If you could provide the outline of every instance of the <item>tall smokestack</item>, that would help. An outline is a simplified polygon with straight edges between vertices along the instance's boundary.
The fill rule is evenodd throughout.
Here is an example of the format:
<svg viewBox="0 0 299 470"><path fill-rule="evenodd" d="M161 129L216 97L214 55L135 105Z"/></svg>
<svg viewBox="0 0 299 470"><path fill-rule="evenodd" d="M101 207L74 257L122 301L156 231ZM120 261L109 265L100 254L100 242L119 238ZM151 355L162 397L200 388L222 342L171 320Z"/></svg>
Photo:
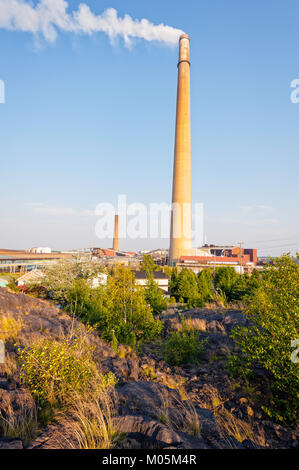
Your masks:
<svg viewBox="0 0 299 470"><path fill-rule="evenodd" d="M170 239L169 260L170 266L179 260L182 255L192 255L192 210L191 187L191 141L190 118L190 43L188 35L184 34L180 36L179 45L178 79L177 94L176 124L173 175L172 204L171 228Z"/></svg>
<svg viewBox="0 0 299 470"><path fill-rule="evenodd" d="M115 219L114 232L113 246L113 250L118 251L119 249L119 217L116 213L115 215Z"/></svg>

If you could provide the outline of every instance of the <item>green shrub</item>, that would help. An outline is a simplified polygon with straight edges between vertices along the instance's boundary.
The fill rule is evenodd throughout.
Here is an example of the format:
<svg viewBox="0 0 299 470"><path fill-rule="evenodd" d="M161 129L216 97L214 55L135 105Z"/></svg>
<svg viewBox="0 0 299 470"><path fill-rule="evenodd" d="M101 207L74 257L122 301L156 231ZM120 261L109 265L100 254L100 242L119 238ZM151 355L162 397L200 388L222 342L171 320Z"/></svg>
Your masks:
<svg viewBox="0 0 299 470"><path fill-rule="evenodd" d="M68 301L67 308L70 312L79 316L81 320L88 324L95 326L99 331L103 339L111 342L114 335L118 342L129 345L136 340L136 344L139 341L149 341L160 335L162 328L162 322L154 320L153 310L146 297L148 291L137 285L136 284L134 275L128 268L120 267L114 269L111 276L108 277L107 285L92 289L84 279L74 280L65 296ZM157 311L165 307L164 294L156 293L156 283L151 290L151 300Z"/></svg>
<svg viewBox="0 0 299 470"><path fill-rule="evenodd" d="M192 307L197 298L198 300L199 295L198 291L197 278L193 271L189 269L183 268L178 276L178 295L183 298L185 302L189 303Z"/></svg>
<svg viewBox="0 0 299 470"><path fill-rule="evenodd" d="M211 270L208 268L206 268L197 274L197 281L199 294L203 302L203 303L208 302L214 299L214 292L212 274Z"/></svg>
<svg viewBox="0 0 299 470"><path fill-rule="evenodd" d="M236 328L232 335L240 349L240 354L231 358L229 364L231 373L247 378L254 377L257 365L265 371L265 378L268 382L273 394L268 405L263 408L271 417L281 421L298 421L299 407L299 365L291 361L291 342L299 338L299 264L290 257L285 255L272 261L274 265L267 268L255 291L255 295L249 298L246 314L251 321L250 326Z"/></svg>
<svg viewBox="0 0 299 470"><path fill-rule="evenodd" d="M192 363L197 364L199 354L203 351L204 345L204 341L199 340L199 332L194 329L187 329L183 323L182 331L172 332L169 337L164 344L163 351L163 359L171 365L183 365L187 363Z"/></svg>
<svg viewBox="0 0 299 470"><path fill-rule="evenodd" d="M63 405L67 402L71 394L76 393L84 393L85 389L100 388L104 388L115 383L115 378L113 375L101 376L98 372L95 364L92 358L92 348L82 340L80 336L72 339L68 338L61 341L43 340L36 343L31 347L19 352L19 358L21 365L21 377L22 381L30 390L35 399L44 404L49 403L53 406Z"/></svg>
<svg viewBox="0 0 299 470"><path fill-rule="evenodd" d="M214 284L217 291L224 294L228 301L233 300L233 293L232 295L233 288L238 279L240 275L236 273L235 269L232 267L218 267L215 272L214 279Z"/></svg>
<svg viewBox="0 0 299 470"><path fill-rule="evenodd" d="M146 284L146 288L144 290L145 295L145 299L150 306L154 315L160 314L167 309L168 302L167 299L156 283L152 274L148 273L148 279Z"/></svg>
<svg viewBox="0 0 299 470"><path fill-rule="evenodd" d="M114 330L112 330L112 333L111 346L115 354L117 354L118 350L118 342L114 332Z"/></svg>

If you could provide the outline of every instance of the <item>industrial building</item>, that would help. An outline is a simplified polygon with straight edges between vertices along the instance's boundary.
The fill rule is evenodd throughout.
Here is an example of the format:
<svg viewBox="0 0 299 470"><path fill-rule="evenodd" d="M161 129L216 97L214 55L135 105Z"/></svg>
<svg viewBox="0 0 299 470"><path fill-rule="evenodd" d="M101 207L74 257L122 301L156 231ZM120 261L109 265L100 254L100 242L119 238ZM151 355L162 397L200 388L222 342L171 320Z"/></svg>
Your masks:
<svg viewBox="0 0 299 470"><path fill-rule="evenodd" d="M0 249L0 272L6 272L15 273L19 272L22 273L45 266L52 264L62 259L71 259L73 255L62 253L51 253L47 254L33 253L28 253L27 251L17 250L12 250Z"/></svg>
<svg viewBox="0 0 299 470"><path fill-rule="evenodd" d="M195 250L196 255L188 256L181 256L177 266L180 269L185 268L189 268L196 273L207 267L232 266L238 273L250 272L257 267L258 262L257 257L257 249L244 249L237 246L228 246L206 245Z"/></svg>
<svg viewBox="0 0 299 470"><path fill-rule="evenodd" d="M50 247L34 247L27 250L25 250L29 253L40 254L50 254L52 251Z"/></svg>

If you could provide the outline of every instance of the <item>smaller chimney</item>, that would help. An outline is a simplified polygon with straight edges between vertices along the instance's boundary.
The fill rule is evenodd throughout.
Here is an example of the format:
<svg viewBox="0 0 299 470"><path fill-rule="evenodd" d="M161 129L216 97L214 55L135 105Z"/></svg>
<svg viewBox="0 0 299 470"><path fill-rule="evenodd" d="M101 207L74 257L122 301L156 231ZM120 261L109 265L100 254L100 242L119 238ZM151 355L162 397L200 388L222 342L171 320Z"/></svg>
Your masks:
<svg viewBox="0 0 299 470"><path fill-rule="evenodd" d="M118 214L115 214L115 220L114 233L113 246L113 250L118 251L119 249L119 218Z"/></svg>

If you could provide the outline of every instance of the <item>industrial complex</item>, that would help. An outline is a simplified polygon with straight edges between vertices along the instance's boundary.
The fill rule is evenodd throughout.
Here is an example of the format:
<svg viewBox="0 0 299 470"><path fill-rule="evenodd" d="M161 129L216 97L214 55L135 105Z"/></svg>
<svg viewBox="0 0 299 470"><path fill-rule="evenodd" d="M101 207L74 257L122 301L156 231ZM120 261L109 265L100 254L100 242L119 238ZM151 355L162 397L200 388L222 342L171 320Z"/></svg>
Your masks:
<svg viewBox="0 0 299 470"><path fill-rule="evenodd" d="M112 248L95 247L79 250L72 250L57 252L53 252L50 247L36 247L25 250L0 250L0 272L25 273L54 263L60 260L72 259L74 255L84 258L99 259L106 265L122 264L137 270L144 253L150 253L158 265L177 266L179 270L183 268L190 268L196 273L206 267L227 266L232 266L240 273L251 270L258 265L257 249L244 248L240 245L225 246L207 245L200 247L192 247L192 205L191 182L191 143L190 120L190 37L184 33L179 40L179 49L176 119L173 171L171 223L170 230L170 243L169 250L161 249L146 252L142 251L138 253L119 250L119 215L115 213L114 226L114 235Z"/></svg>

